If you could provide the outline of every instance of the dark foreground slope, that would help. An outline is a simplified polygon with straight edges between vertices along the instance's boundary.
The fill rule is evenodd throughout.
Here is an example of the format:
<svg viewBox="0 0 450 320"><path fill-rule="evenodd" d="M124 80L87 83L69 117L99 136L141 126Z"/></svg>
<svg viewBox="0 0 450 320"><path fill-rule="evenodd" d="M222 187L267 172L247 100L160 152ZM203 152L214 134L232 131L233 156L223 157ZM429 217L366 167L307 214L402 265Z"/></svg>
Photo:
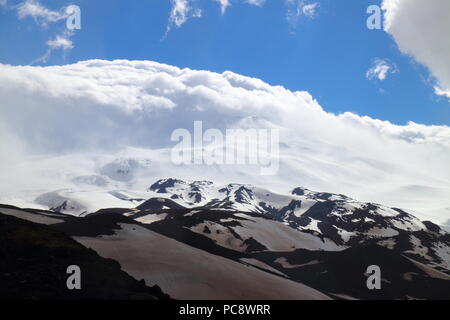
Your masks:
<svg viewBox="0 0 450 320"><path fill-rule="evenodd" d="M157 286L150 288L142 282L136 280L121 270L120 265L114 260L102 258L94 251L83 246L68 236L47 226L27 221L11 216L0 214L0 299L46 300L50 299L67 300L87 299L92 300L115 299L142 299L155 300L168 298ZM82 275L81 290L67 290L66 280L70 275L66 273L69 265L79 265Z"/></svg>
<svg viewBox="0 0 450 320"><path fill-rule="evenodd" d="M254 253L253 257L281 271L290 278L315 288L319 288L333 297L352 297L367 300L423 299L432 300L450 300L450 276L377 244L358 245L340 252L312 251L299 249L292 252L262 252ZM379 266L381 273L381 290L369 290L366 283L368 278L367 267L374 265Z"/></svg>
<svg viewBox="0 0 450 320"><path fill-rule="evenodd" d="M226 258L223 253L233 251L215 245L208 239L213 248L219 249L220 252L212 254L204 250L153 231L149 229L144 225L128 217L119 215L112 210L91 216L51 226L55 229L66 233L84 245L93 249L101 255L118 261L125 271L137 279L144 279L148 285L157 284L173 298L185 300L316 300L330 299L328 296L301 283L242 263L236 259ZM235 258L241 255L236 252Z"/></svg>
<svg viewBox="0 0 450 320"><path fill-rule="evenodd" d="M116 299L165 298L158 289L145 287L156 285L176 299L242 299L246 300L305 299L431 299L450 300L450 276L447 267L448 234L431 224L423 223L399 211L360 205L355 210L343 211L351 205L342 205L342 211L328 211L318 205L300 215L284 220L275 215L255 210L240 211L235 208L184 207L171 199L157 197L149 199L135 209L107 208L83 217L72 217L57 212L18 208L0 205L0 225L0 258L0 282L0 298L81 299ZM72 292L66 289L66 267L73 264L79 265L83 273L83 290ZM376 265L380 268L381 290L370 290L367 285L367 267ZM307 230L290 223L311 217ZM367 221L363 224L356 223L356 217L365 217ZM324 228L326 224L340 226L337 234L334 228Z"/></svg>
<svg viewBox="0 0 450 320"><path fill-rule="evenodd" d="M264 238L259 233L255 233L261 243L252 238L248 238L246 243L237 233L230 232L226 241L221 241L222 245L212 239L212 226L224 225L222 230L235 228L239 232L248 236L254 231L250 229L244 230L241 226L252 227L241 215L237 217L232 213L197 209L185 213L177 212L161 220L147 225L148 228L160 233L211 253L246 263L264 269L269 272L278 271L289 279L307 285L333 297L364 299L422 299L445 300L450 299L450 276L411 258L398 251L381 246L376 239L341 250L334 251L299 249L284 251L269 249L273 239ZM381 268L381 290L369 290L366 284L368 277L366 270L370 265L375 265ZM197 225L210 226L207 230L192 228ZM257 219L258 215L254 213L248 215L246 219ZM241 244L232 248L228 244L232 242ZM277 227L276 221L271 221L273 230ZM261 215L258 219L264 219ZM254 263L258 261L264 264ZM203 232L192 232L198 230ZM261 225L261 220L257 220Z"/></svg>

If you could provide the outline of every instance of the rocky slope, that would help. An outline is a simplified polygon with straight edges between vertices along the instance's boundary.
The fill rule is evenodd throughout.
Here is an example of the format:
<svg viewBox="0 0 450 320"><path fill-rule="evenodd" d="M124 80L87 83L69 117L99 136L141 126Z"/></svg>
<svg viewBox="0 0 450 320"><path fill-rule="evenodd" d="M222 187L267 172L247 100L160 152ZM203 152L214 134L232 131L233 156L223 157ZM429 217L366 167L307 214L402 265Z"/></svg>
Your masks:
<svg viewBox="0 0 450 320"><path fill-rule="evenodd" d="M52 211L21 209L8 206L0 206L0 213L46 225L51 230L96 251L100 256L118 261L122 269L137 280L144 279L146 286L158 285L165 292L178 299L439 299L450 299L450 235L431 222L421 221L410 213L398 208L390 208L379 204L359 202L343 195L316 192L303 188L296 188L287 196L249 185L232 184L220 186L208 181L185 181L177 179L165 179L152 183L147 192L147 200L129 198L137 202L136 207L106 208L76 217ZM381 268L382 290L368 290L366 268L372 264ZM127 193L120 191L119 195L127 201Z"/></svg>
<svg viewBox="0 0 450 320"><path fill-rule="evenodd" d="M23 215L23 219L35 215L37 219L43 217L38 213L2 207L0 213L0 299L15 300L135 300L157 300L170 298L156 286L149 287L142 281L138 281L123 271L116 261L100 257L96 252L87 248L64 233L57 231L49 226L28 221L11 215L12 211L17 216ZM75 264L81 268L81 290L68 290L66 280L70 275L66 273L67 267ZM1 214L5 211L9 214ZM66 217L59 215L62 219Z"/></svg>

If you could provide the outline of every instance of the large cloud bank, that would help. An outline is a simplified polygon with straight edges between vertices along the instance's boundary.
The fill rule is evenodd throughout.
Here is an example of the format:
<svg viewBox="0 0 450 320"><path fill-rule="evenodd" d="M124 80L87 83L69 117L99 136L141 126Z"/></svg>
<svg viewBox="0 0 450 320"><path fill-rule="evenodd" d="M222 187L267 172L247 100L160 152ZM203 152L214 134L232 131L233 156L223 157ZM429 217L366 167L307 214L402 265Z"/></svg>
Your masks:
<svg viewBox="0 0 450 320"><path fill-rule="evenodd" d="M428 126L412 123L402 126L349 113L335 115L327 112L306 92L293 92L279 86L271 86L259 80L238 75L231 72L217 73L179 68L147 61L110 61L90 60L71 65L46 67L0 65L0 168L3 179L0 185L1 201L7 196L16 199L32 191L46 192L54 188L73 187L68 183L78 176L105 174L108 160L114 162L117 157L139 158L138 162L126 162L133 166L144 158L151 163L136 179L145 177L142 185L134 184L131 177L122 188L140 188L153 182L153 178L177 176L181 178L213 179L219 182L253 183L273 189L288 191L296 185L318 190L343 193L361 200L378 202L417 210L419 217L445 224L450 212L450 128L445 126ZM223 129L233 127L277 127L281 129L280 167L277 176L263 177L253 171L231 166L176 166L170 162L171 134L177 127L192 130L194 120L202 120L205 127Z"/></svg>
<svg viewBox="0 0 450 320"><path fill-rule="evenodd" d="M438 80L435 89L437 94L450 97L450 1L446 0L433 0L429 1L417 0L383 0L383 7L385 14L385 30L393 36L401 51L412 56L416 60L429 68L434 77Z"/></svg>

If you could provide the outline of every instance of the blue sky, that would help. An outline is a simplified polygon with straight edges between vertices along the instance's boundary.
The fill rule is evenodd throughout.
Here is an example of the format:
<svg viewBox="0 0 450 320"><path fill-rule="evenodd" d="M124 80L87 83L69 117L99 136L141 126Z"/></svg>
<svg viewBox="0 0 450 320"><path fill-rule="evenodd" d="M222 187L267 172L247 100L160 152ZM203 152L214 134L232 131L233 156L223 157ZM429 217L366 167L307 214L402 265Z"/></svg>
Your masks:
<svg viewBox="0 0 450 320"><path fill-rule="evenodd" d="M41 0L40 4L55 12L72 3L81 7L82 30L76 30L71 39L74 48L67 50L58 49L51 52L46 61L37 60L47 52L47 41L54 38L65 30L65 20L43 25L29 16L19 19L16 6L24 1L8 0L5 6L0 7L0 63L18 65L52 65L67 64L89 59L107 59L152 60L177 66L221 72L228 70L248 76L259 78L272 85L281 85L291 90L304 90L310 92L319 102L326 111L337 113L348 111L399 124L405 124L409 121L426 124L450 125L450 111L448 99L437 96L434 92L432 79L426 68L400 52L395 42L390 35L382 30L369 30L366 26L366 9L371 4L381 4L376 0L319 0L303 1L303 5L319 3L311 17L302 14L295 25L289 22L286 17L289 7L284 0L268 0L261 6L250 5L243 0L234 0L222 15L218 1L198 0L191 3L194 7L202 10L201 17L189 19L179 27L172 25L170 31L166 34L171 8L170 0L75 0L71 2L60 0L47 1ZM387 62L395 72L389 73L384 80L367 78L367 73L377 59Z"/></svg>

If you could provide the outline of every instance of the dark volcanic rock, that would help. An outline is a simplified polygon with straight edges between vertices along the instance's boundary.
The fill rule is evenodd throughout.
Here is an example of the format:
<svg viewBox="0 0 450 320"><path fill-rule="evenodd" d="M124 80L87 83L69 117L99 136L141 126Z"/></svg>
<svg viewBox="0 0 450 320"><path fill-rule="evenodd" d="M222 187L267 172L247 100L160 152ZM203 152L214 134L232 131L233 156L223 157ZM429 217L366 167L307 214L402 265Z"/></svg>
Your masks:
<svg viewBox="0 0 450 320"><path fill-rule="evenodd" d="M418 266L418 264L392 250L377 245L376 244L355 246L340 252L310 251L302 249L291 252L264 252L254 253L253 257L273 266L293 279L329 294L345 294L358 299L434 299L445 300L450 298L450 277L443 274L433 275L434 271L430 268L428 273ZM366 274L367 266L376 265L381 268L381 290L369 290L366 284L368 275ZM280 258L284 258L292 267L285 268L278 262Z"/></svg>
<svg viewBox="0 0 450 320"><path fill-rule="evenodd" d="M173 201L169 199L163 198L151 198L140 205L135 209L144 210L155 210L174 209L183 209L184 207Z"/></svg>
<svg viewBox="0 0 450 320"><path fill-rule="evenodd" d="M94 300L141 299L152 300L169 298L157 287L149 288L121 270L120 266L115 260L101 258L95 251L88 249L66 235L49 227L30 222L13 217L0 214L0 299L39 300ZM70 275L66 273L69 265L78 265L81 269L81 290L68 290L66 284L67 279Z"/></svg>

